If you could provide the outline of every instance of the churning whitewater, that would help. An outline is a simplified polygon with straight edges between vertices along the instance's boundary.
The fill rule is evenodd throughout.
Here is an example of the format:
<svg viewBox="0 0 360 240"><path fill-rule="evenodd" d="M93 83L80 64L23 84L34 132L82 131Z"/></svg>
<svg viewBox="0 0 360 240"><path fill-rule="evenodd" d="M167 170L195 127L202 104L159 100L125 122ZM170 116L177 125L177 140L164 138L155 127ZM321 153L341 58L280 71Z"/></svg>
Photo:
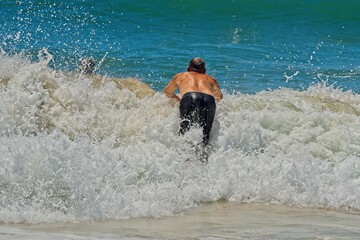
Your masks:
<svg viewBox="0 0 360 240"><path fill-rule="evenodd" d="M66 222L93 220L125 219L132 217L153 217L177 215L192 207L225 199L229 201L245 203L267 203L293 205L303 207L326 208L360 212L360 95L321 84L314 85L303 91L284 89L258 92L254 95L227 93L218 106L211 137L208 164L199 162L195 145L201 141L201 130L193 129L184 136L178 136L179 115L176 104L137 79L120 79L97 75L91 76L75 72L67 72L53 69L48 66L53 58L44 48L39 54L39 61L30 61L20 54L10 56L3 50L0 58L0 221L17 223Z"/></svg>

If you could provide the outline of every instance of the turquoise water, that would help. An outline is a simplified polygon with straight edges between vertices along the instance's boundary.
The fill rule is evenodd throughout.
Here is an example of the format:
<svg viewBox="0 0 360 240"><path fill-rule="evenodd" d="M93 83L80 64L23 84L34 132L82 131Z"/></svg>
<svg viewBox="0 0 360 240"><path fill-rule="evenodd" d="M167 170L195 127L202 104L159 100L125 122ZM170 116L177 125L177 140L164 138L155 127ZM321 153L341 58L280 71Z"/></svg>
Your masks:
<svg viewBox="0 0 360 240"><path fill-rule="evenodd" d="M190 59L198 55L206 60L209 73L218 79L223 89L245 93L254 93L264 90L285 87L304 90L314 83L325 81L329 84L347 90L360 91L359 76L360 35L359 20L360 2L355 0L345 1L329 0L275 0L191 1L187 0L125 1L56 1L17 1L3 0L0 5L1 18L0 23L0 36L1 46L6 53L13 54L22 51L36 62L38 50L45 48L54 56L51 64L55 69L70 70L76 69L80 58L93 57L98 63L103 60L98 73L119 77L137 77L159 91L175 73L185 70Z"/></svg>

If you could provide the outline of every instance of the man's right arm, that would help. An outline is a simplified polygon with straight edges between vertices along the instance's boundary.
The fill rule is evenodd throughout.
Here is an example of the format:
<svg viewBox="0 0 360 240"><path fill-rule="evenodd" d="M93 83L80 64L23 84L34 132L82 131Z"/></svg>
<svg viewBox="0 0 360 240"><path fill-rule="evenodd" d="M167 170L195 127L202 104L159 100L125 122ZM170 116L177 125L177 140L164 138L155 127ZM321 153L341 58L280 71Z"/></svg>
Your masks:
<svg viewBox="0 0 360 240"><path fill-rule="evenodd" d="M213 78L214 82L213 89L213 93L216 100L219 101L223 98L223 94L222 93L219 85L216 79Z"/></svg>

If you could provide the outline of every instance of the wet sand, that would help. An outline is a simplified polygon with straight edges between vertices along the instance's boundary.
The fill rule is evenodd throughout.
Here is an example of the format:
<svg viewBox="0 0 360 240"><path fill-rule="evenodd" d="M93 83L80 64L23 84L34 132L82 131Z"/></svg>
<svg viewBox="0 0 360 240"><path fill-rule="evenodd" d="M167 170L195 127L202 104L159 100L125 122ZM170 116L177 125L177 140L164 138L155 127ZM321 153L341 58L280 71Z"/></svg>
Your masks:
<svg viewBox="0 0 360 240"><path fill-rule="evenodd" d="M193 209L180 216L157 218L142 218L113 221L52 224L31 225L13 224L0 224L0 239L327 239L359 239L360 233L360 213L346 213L337 211L301 208L273 205L239 204L224 202L218 202Z"/></svg>

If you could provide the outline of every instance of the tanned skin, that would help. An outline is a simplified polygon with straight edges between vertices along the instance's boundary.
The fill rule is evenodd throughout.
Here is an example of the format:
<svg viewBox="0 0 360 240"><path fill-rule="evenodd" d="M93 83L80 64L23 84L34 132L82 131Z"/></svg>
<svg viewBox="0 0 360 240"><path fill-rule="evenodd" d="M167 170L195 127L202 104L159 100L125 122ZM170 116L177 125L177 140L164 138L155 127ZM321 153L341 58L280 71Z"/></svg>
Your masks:
<svg viewBox="0 0 360 240"><path fill-rule="evenodd" d="M216 79L206 74L205 75L205 70L202 72L193 71L188 68L188 72L179 73L175 75L165 88L164 92L167 97L180 101L182 96L183 96L188 92L198 92L207 94L213 96L217 101L222 100L223 96L218 83ZM174 93L178 88L181 96L178 96Z"/></svg>

